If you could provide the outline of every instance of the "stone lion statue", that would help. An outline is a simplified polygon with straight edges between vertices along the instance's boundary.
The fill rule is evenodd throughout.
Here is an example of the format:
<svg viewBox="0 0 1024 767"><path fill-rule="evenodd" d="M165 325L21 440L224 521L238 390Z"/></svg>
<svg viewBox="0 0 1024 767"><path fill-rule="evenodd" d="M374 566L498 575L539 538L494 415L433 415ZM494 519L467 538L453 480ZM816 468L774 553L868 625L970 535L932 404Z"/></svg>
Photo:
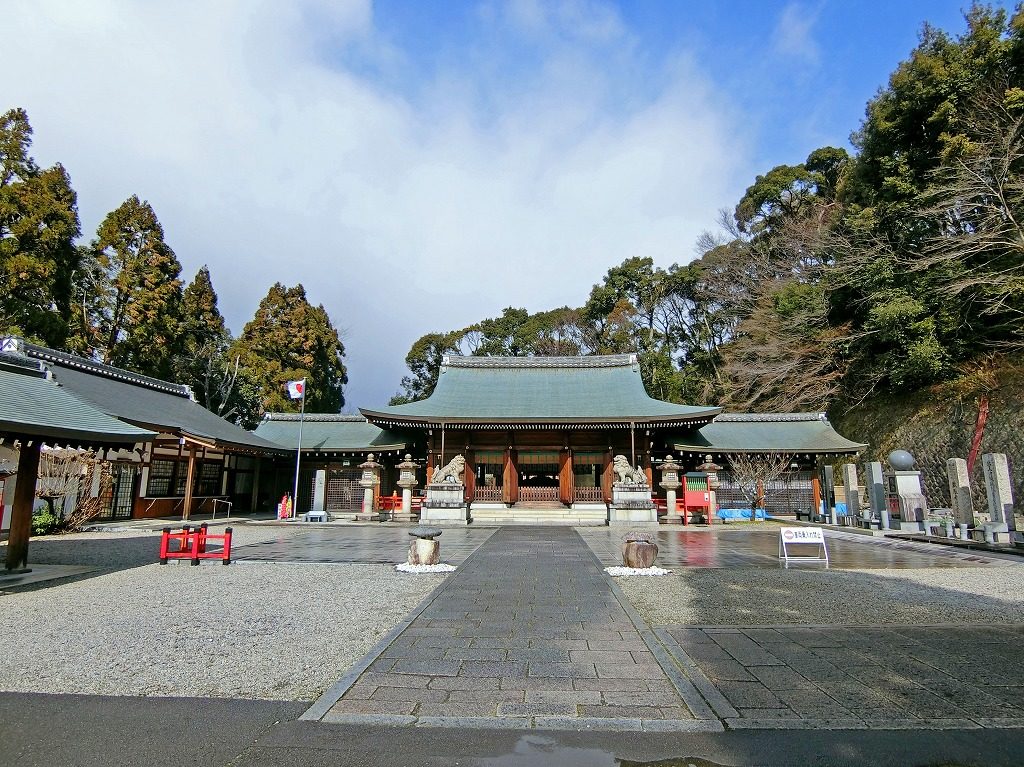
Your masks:
<svg viewBox="0 0 1024 767"><path fill-rule="evenodd" d="M464 485L465 458L460 454L455 456L447 465L435 469L429 481L433 484L442 483L446 481L453 481Z"/></svg>
<svg viewBox="0 0 1024 767"><path fill-rule="evenodd" d="M616 482L626 484L637 484L646 485L647 481L646 476L643 471L636 469L630 465L625 456L621 455L616 455L613 460L613 469L618 478Z"/></svg>

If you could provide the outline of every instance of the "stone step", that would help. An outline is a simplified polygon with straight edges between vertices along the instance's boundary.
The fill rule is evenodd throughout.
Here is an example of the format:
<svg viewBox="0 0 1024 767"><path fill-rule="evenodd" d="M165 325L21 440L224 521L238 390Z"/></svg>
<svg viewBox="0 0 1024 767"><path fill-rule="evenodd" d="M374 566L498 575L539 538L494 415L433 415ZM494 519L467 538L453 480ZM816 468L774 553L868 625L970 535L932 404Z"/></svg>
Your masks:
<svg viewBox="0 0 1024 767"><path fill-rule="evenodd" d="M598 526L606 524L607 516L605 509L585 510L575 510L564 508L538 508L535 504L528 507L517 506L511 509L476 509L471 512L473 524L481 526L522 525Z"/></svg>

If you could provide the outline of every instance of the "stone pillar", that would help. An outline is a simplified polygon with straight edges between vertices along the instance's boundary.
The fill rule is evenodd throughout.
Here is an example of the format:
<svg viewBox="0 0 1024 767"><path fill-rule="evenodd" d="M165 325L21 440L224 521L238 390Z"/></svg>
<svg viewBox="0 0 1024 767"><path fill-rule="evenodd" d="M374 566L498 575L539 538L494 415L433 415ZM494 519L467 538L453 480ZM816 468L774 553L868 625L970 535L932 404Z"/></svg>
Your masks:
<svg viewBox="0 0 1024 767"><path fill-rule="evenodd" d="M856 464L848 463L841 466L844 483L845 499L847 507L847 513L856 519L860 519L860 500L859 483Z"/></svg>
<svg viewBox="0 0 1024 767"><path fill-rule="evenodd" d="M950 495L950 501L954 519L957 524L973 526L975 521L972 496L968 469L966 460L958 458L949 458L947 462L947 473Z"/></svg>
<svg viewBox="0 0 1024 767"><path fill-rule="evenodd" d="M360 517L368 519L376 514L374 503L375 490L379 484L381 465L374 460L374 454L370 453L367 457L367 461L359 465L362 474L359 485L364 488L364 495Z"/></svg>
<svg viewBox="0 0 1024 767"><path fill-rule="evenodd" d="M417 465L412 459L411 455L407 453L402 461L397 467L400 473L397 483L402 489L402 510L401 515L403 520L412 520L411 498L413 488L417 485L416 473Z"/></svg>
<svg viewBox="0 0 1024 767"><path fill-rule="evenodd" d="M835 494L834 471L832 465L825 465L822 470L823 485L822 490L823 494L824 512L826 518L833 526L838 523L836 512L834 507L835 501Z"/></svg>
<svg viewBox="0 0 1024 767"><path fill-rule="evenodd" d="M318 469L315 473L314 489L313 498L312 510L316 512L321 512L325 511L326 505L326 470L322 469Z"/></svg>
<svg viewBox="0 0 1024 767"><path fill-rule="evenodd" d="M1010 475L1006 455L989 453L982 456L989 511L992 523L1006 524L1008 533L1012 541L1015 536L1014 508Z"/></svg>
<svg viewBox="0 0 1024 767"><path fill-rule="evenodd" d="M865 462L865 472L869 501L872 512L879 517L882 531L890 529L889 513L886 498L883 468L881 462L877 461Z"/></svg>
<svg viewBox="0 0 1024 767"><path fill-rule="evenodd" d="M661 486L666 492L667 509L665 522L669 524L686 523L685 517L680 517L677 508L677 491L681 485L679 474L680 465L674 461L673 457L670 453L661 464Z"/></svg>

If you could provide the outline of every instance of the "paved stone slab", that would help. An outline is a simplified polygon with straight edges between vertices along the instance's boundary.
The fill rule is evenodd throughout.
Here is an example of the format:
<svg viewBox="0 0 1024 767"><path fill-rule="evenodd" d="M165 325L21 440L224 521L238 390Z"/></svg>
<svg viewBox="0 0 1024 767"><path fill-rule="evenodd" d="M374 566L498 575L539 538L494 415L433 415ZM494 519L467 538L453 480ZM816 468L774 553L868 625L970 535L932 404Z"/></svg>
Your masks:
<svg viewBox="0 0 1024 767"><path fill-rule="evenodd" d="M463 720L512 722L517 726L543 727L554 721L586 721L610 729L642 729L641 720L694 721L694 716L652 653L647 641L657 641L646 627L635 622L586 544L572 528L501 528L475 551L427 605L331 709L331 716L385 714L411 716L431 722Z"/></svg>
<svg viewBox="0 0 1024 767"><path fill-rule="evenodd" d="M666 646L715 709L731 728L850 728L897 729L905 728L958 729L1007 726L999 722L1024 722L1024 690L1014 672L1024 661L1024 627L1018 626L848 627L841 626L785 627L770 630L733 627L727 631L716 627L658 628ZM985 673L997 656L1000 660L996 674Z"/></svg>

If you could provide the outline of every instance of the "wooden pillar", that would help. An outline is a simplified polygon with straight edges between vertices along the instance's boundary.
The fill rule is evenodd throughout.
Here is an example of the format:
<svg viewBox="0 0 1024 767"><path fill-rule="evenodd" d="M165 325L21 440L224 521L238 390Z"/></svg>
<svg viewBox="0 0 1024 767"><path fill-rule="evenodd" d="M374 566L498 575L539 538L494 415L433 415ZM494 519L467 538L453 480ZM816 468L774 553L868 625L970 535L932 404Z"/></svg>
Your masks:
<svg viewBox="0 0 1024 767"><path fill-rule="evenodd" d="M504 503L513 504L517 503L519 499L519 473L517 455L517 451L511 447L506 449L504 458L503 477L502 499Z"/></svg>
<svg viewBox="0 0 1024 767"><path fill-rule="evenodd" d="M260 476L262 463L262 457L257 457L252 477L252 484L250 505L252 511L257 511L258 509Z"/></svg>
<svg viewBox="0 0 1024 767"><path fill-rule="evenodd" d="M820 481L816 475L812 480L812 500L813 506L811 519L815 519L822 507L822 499Z"/></svg>
<svg viewBox="0 0 1024 767"><path fill-rule="evenodd" d="M426 475L426 484L430 483L434 468L434 464L433 453L435 441L432 433L428 439L427 452Z"/></svg>
<svg viewBox="0 0 1024 767"><path fill-rule="evenodd" d="M15 487L9 534L7 545L6 570L10 572L20 570L27 567L27 558L32 516L40 455L40 443L34 440L31 444L22 441L19 452L18 471Z"/></svg>
<svg viewBox="0 0 1024 767"><path fill-rule="evenodd" d="M601 478L601 485L603 493L604 501L607 504L612 502L612 487L614 479L613 470L613 451L610 449L605 452Z"/></svg>
<svg viewBox="0 0 1024 767"><path fill-rule="evenodd" d="M476 482L475 467L475 457L473 448L467 447L464 457L465 463L464 481L465 485L465 494L464 498L467 503L472 502L475 498L475 486Z"/></svg>
<svg viewBox="0 0 1024 767"><path fill-rule="evenodd" d="M189 520L191 514L193 499L193 488L195 472L196 452L196 446L190 443L187 467L185 493L183 507L183 521ZM297 504L297 499L293 499L293 503Z"/></svg>
<svg viewBox="0 0 1024 767"><path fill-rule="evenodd" d="M572 504L574 500L574 474L572 450L568 448L561 451L559 457L559 501L568 506Z"/></svg>

